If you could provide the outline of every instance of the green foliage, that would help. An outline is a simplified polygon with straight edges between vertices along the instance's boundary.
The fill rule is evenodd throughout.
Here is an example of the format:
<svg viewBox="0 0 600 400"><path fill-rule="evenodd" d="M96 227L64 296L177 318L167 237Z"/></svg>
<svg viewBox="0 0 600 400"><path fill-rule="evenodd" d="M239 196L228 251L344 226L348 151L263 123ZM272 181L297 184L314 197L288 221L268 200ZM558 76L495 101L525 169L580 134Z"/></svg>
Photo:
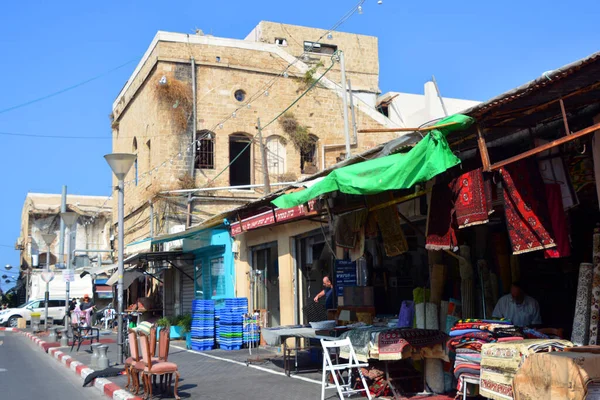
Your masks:
<svg viewBox="0 0 600 400"><path fill-rule="evenodd" d="M308 126L302 125L298 122L294 114L290 113L286 113L279 119L279 123L283 130L289 137L292 142L297 149L301 151L308 151L310 146L312 142L310 135L310 131Z"/></svg>
<svg viewBox="0 0 600 400"><path fill-rule="evenodd" d="M180 316L180 318L178 322L178 326L182 328L183 332L186 333L191 331L192 320L192 316L189 314L185 314Z"/></svg>
<svg viewBox="0 0 600 400"><path fill-rule="evenodd" d="M317 81L315 77L314 76L318 69L319 68L323 67L324 65L320 60L319 62L307 71L305 73L303 77L302 78L303 90L307 89L311 86Z"/></svg>
<svg viewBox="0 0 600 400"><path fill-rule="evenodd" d="M166 317L161 317L157 322L157 326L161 327L162 328L168 328L171 326L170 321L170 319Z"/></svg>

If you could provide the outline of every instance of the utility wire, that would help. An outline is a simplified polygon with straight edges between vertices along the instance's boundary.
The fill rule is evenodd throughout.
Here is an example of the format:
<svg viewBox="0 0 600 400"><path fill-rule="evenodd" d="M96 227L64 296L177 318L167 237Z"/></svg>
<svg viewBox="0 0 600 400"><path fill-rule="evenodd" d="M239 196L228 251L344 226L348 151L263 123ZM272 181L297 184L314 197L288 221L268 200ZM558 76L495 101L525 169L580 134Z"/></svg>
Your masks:
<svg viewBox="0 0 600 400"><path fill-rule="evenodd" d="M134 62L138 59L133 59L112 69L105 72L73 85L60 90L38 98L7 108L0 110L0 114L1 114L33 104L56 96L58 95L77 88L91 82L101 78Z"/></svg>

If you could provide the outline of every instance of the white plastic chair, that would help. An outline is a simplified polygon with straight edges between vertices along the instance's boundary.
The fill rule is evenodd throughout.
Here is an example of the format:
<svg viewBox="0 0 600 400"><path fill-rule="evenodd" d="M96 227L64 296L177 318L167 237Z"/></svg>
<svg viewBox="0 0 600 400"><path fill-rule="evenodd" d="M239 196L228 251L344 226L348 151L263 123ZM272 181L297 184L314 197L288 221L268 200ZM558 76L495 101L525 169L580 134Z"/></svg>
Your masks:
<svg viewBox="0 0 600 400"><path fill-rule="evenodd" d="M349 396L355 393L365 392L369 400L372 399L369 389L360 368L368 366L368 363L359 363L356 354L349 338L332 341L321 339L321 344L323 348L323 363L321 400L325 400L325 389L337 389L340 400L343 400L345 395ZM337 349L348 346L350 350L348 363L340 364L334 364L330 356L330 349ZM363 389L352 389L352 368L357 370L363 385ZM326 381L328 373L331 373L336 386L330 386ZM342 374L346 369L348 372L347 381L344 380Z"/></svg>

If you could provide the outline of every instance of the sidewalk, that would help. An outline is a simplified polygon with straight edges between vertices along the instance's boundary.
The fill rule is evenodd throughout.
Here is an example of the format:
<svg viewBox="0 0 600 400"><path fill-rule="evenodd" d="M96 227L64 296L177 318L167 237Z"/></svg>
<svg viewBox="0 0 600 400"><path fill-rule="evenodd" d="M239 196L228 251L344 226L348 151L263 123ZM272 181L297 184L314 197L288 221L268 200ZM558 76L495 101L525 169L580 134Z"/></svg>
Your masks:
<svg viewBox="0 0 600 400"><path fill-rule="evenodd" d="M178 392L181 398L225 400L240 399L250 399L279 400L283 399L298 400L309 400L319 399L321 390L320 381L321 375L313 373L290 377L285 376L282 368L278 367L282 362L277 363L277 355L261 348L258 354L262 357L275 357L275 362L265 361L259 364L254 363L246 367L246 361L249 355L248 350L231 351L215 350L204 352L198 352L186 350L184 341L172 341L170 346L169 361L177 364L181 375ZM90 345L82 346L79 352L74 351L69 354L69 348L60 349L84 365L89 365L91 360ZM109 343L108 356L112 367L118 360L118 346L114 343ZM123 375L116 377L108 377L110 381L124 389L127 382L127 377ZM173 398L171 392L163 395L156 391L155 398ZM328 395L334 396L334 392L328 390Z"/></svg>

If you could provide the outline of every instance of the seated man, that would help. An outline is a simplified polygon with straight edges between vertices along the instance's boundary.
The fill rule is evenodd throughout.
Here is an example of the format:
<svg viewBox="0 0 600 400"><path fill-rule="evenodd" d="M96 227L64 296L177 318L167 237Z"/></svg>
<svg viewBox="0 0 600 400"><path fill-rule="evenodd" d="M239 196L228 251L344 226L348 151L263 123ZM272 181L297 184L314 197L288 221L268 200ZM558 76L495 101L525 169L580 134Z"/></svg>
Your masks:
<svg viewBox="0 0 600 400"><path fill-rule="evenodd" d="M493 312L493 317L498 318L504 318L509 320L516 326L522 326L520 327L539 325L542 323L539 304L535 299L525 294L519 282L514 282L511 287L511 293L500 298Z"/></svg>

